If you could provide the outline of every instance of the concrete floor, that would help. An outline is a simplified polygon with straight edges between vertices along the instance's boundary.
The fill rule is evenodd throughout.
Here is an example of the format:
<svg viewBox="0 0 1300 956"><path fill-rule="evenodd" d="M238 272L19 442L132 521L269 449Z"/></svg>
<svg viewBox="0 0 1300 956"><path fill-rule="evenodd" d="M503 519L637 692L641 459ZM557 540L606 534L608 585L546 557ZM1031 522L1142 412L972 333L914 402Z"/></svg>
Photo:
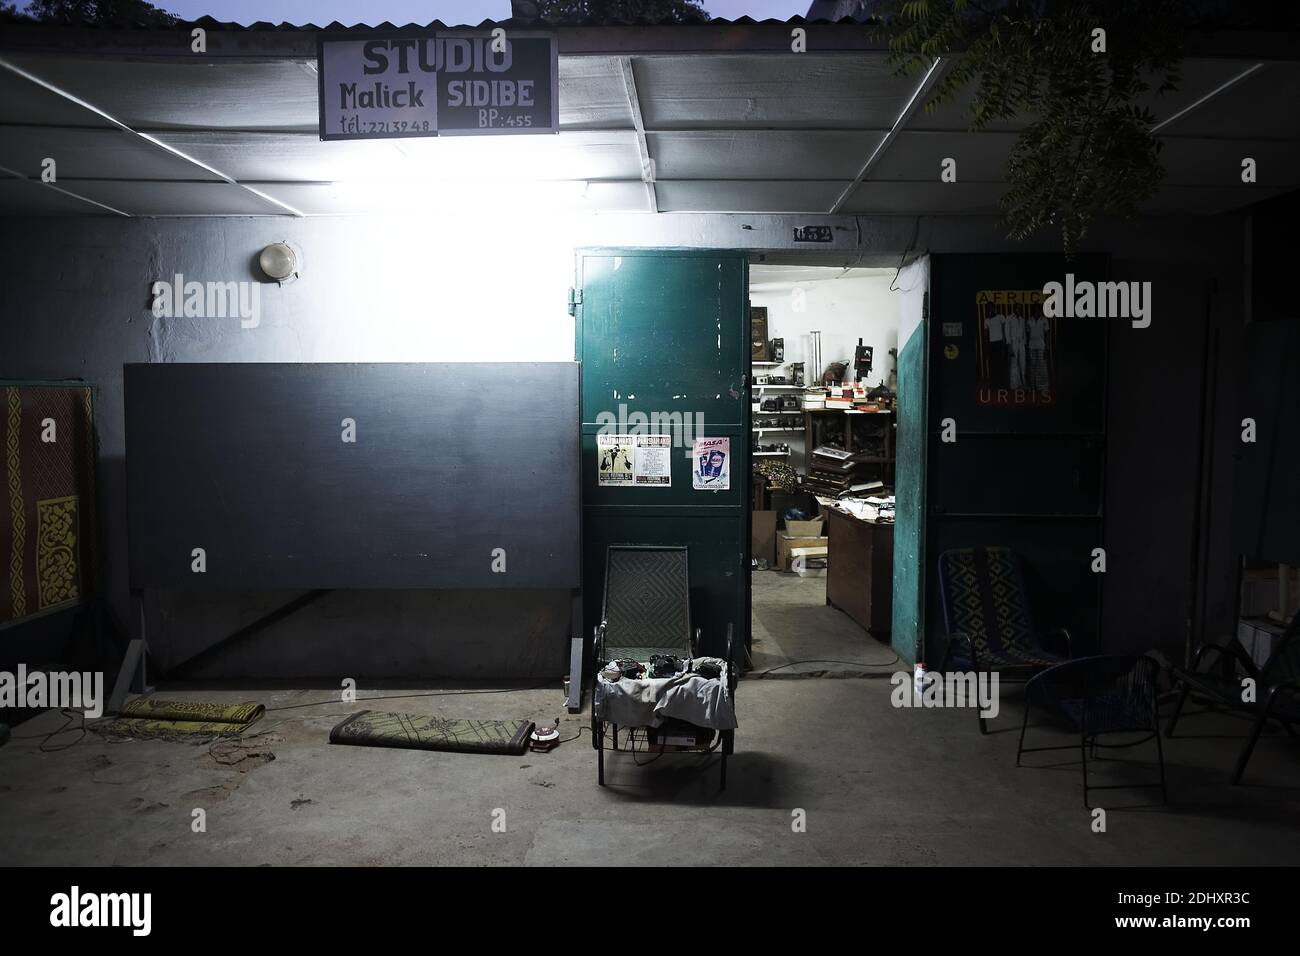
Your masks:
<svg viewBox="0 0 1300 956"><path fill-rule="evenodd" d="M752 673L767 678L806 677L811 675L835 677L858 677L891 673L899 668L899 659L888 643L888 635L882 635L883 641L875 639L844 613L825 603L826 577L805 577L773 570L752 572Z"/></svg>
<svg viewBox="0 0 1300 956"><path fill-rule="evenodd" d="M238 744L192 745L150 741L111 742L92 735L57 753L41 753L35 736L58 728L63 718L49 713L16 729L19 738L0 751L0 864L196 865L323 864L500 864L1207 865L1300 864L1300 746L1281 735L1261 741L1242 788L1226 784L1245 724L1218 716L1190 717L1184 731L1217 736L1178 737L1165 744L1172 803L1153 807L1149 791L1111 791L1104 833L1093 832L1072 753L1033 755L1036 769L1014 767L1019 718L1018 687L1004 687L1002 713L991 736L981 736L970 711L894 709L888 680L745 680L736 694L740 727L727 791L719 793L717 757L666 756L640 768L628 754L606 755L608 788L597 788L586 715L562 720L562 736L581 735L549 754L503 757L330 746L327 731L354 706L316 702L338 697L331 689L202 687L164 688L168 697L225 701L260 699L273 710ZM564 712L558 687L408 698L360 706L451 716L553 718ZM755 583L755 615L768 640L782 602L792 629L800 620L829 622L819 589L794 577ZM1098 782L1138 778L1155 770L1151 744L1098 771ZM190 827L196 807L206 811L206 833ZM1069 742L1069 737L1041 728L1038 741ZM806 813L806 833L791 830L796 809ZM492 830L496 810L504 810L505 833ZM73 733L51 739L49 747L73 742Z"/></svg>

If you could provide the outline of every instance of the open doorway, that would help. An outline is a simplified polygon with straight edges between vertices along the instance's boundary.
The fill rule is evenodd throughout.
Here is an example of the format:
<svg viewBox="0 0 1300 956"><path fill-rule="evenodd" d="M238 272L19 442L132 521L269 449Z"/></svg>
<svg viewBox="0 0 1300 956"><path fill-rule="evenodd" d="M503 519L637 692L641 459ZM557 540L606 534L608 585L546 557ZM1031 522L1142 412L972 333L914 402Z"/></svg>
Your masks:
<svg viewBox="0 0 1300 956"><path fill-rule="evenodd" d="M902 301L894 269L752 263L749 278L752 337L751 431L754 480L752 563L753 673L773 676L856 675L898 670L901 661L890 645L897 447L897 353Z"/></svg>

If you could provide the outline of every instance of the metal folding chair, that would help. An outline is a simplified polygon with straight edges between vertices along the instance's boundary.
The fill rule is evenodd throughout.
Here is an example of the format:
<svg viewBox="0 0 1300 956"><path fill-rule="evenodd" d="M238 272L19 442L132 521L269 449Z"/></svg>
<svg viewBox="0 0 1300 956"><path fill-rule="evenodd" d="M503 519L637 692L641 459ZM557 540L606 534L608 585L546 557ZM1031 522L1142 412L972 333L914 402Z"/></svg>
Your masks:
<svg viewBox="0 0 1300 956"><path fill-rule="evenodd" d="M598 754L598 783L603 787L606 723L597 714L597 683L601 669L612 660L630 659L645 663L657 655L687 658L695 656L699 635L698 629L692 633L690 618L689 555L685 546L610 545L607 550L606 571L601 621L594 631L592 689L592 743ZM710 752L721 747L722 788L726 786L727 757L734 751L734 730L713 731L697 727L713 737L708 745L689 749L682 752ZM733 662L732 629L728 624L726 650L729 690L734 695L737 679ZM629 746L634 751L638 733L648 741L648 728L624 728ZM619 751L619 727L610 723L613 751Z"/></svg>
<svg viewBox="0 0 1300 956"><path fill-rule="evenodd" d="M1162 801L1167 799L1163 753L1159 730L1156 689L1159 664L1152 658L1143 656L1099 655L1062 662L1034 675L1026 684L1026 702L1017 754L1017 766L1021 766L1022 753L1073 748L1075 744L1025 748L1024 744L1030 711L1036 707L1048 713L1055 721L1078 733L1082 767L1084 803L1087 807L1089 790L1160 787ZM1088 775L1089 753L1096 759L1096 749L1136 746L1155 738L1160 774L1159 783L1090 785ZM1120 744L1102 744L1097 741L1102 734L1145 732L1143 738Z"/></svg>
<svg viewBox="0 0 1300 956"><path fill-rule="evenodd" d="M1190 669L1175 668L1174 672L1181 691L1165 734L1171 738L1189 695L1194 694L1209 701L1211 705L1254 715L1252 729L1239 756L1231 778L1233 785L1239 784L1258 740L1269 720L1278 720L1291 737L1297 737L1295 724L1300 723L1300 614L1296 614L1264 666L1260 669L1235 639L1223 645L1206 644L1199 649ZM1200 671L1201 665L1211 652L1219 654L1222 665L1218 674ZM1240 664L1245 676L1254 681L1254 694L1246 695L1244 679L1235 672L1234 663Z"/></svg>

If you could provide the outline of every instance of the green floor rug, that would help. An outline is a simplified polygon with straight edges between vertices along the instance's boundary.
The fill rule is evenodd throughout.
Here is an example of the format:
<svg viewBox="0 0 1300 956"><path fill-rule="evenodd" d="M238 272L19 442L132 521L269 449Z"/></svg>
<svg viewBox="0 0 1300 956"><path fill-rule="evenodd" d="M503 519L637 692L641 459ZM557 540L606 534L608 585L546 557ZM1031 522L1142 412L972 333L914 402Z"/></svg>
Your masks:
<svg viewBox="0 0 1300 956"><path fill-rule="evenodd" d="M472 720L423 715L370 711L362 711L348 717L331 730L330 743L369 746L435 750L457 752L519 755L526 750L534 722L518 720Z"/></svg>
<svg viewBox="0 0 1300 956"><path fill-rule="evenodd" d="M194 701L172 701L138 697L124 706L117 718L94 727L96 731L105 735L151 739L192 740L205 737L239 735L261 717L265 711L264 705L253 702L222 704Z"/></svg>

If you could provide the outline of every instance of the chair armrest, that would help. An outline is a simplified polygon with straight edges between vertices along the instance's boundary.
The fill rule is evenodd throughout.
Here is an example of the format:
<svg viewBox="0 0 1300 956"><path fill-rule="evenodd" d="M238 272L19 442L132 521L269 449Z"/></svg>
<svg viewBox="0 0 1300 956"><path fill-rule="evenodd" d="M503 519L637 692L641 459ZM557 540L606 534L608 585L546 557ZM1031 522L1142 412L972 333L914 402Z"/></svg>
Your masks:
<svg viewBox="0 0 1300 956"><path fill-rule="evenodd" d="M1212 651L1235 659L1245 667L1249 676L1258 679L1260 673L1254 662L1235 639L1230 639L1226 645L1208 643L1203 645L1196 651L1189 671L1194 673L1199 672L1202 661L1208 653ZM1229 676L1225 671L1225 678Z"/></svg>
<svg viewBox="0 0 1300 956"><path fill-rule="evenodd" d="M727 626L726 637L726 659L728 667L728 680L729 690L733 692L736 688L738 679L736 671L733 649L733 624L729 622Z"/></svg>
<svg viewBox="0 0 1300 956"><path fill-rule="evenodd" d="M964 646L973 669L977 669L973 640L967 633L958 631L948 633L944 659L941 665L941 669L946 668L951 658L954 645Z"/></svg>
<svg viewBox="0 0 1300 956"><path fill-rule="evenodd" d="M1264 712L1268 713L1271 709L1274 700L1281 695L1295 693L1300 693L1300 680L1294 679L1287 679L1279 682L1269 687L1265 693L1264 698L1261 702Z"/></svg>
<svg viewBox="0 0 1300 956"><path fill-rule="evenodd" d="M1068 629L1064 627L1055 627L1047 629L1044 633L1044 637L1055 635L1059 635L1064 638L1065 656L1068 660L1073 658L1072 638Z"/></svg>
<svg viewBox="0 0 1300 956"><path fill-rule="evenodd" d="M605 663L602 658L603 650L603 645L607 622L603 621L593 629L593 673L599 669L599 666Z"/></svg>

